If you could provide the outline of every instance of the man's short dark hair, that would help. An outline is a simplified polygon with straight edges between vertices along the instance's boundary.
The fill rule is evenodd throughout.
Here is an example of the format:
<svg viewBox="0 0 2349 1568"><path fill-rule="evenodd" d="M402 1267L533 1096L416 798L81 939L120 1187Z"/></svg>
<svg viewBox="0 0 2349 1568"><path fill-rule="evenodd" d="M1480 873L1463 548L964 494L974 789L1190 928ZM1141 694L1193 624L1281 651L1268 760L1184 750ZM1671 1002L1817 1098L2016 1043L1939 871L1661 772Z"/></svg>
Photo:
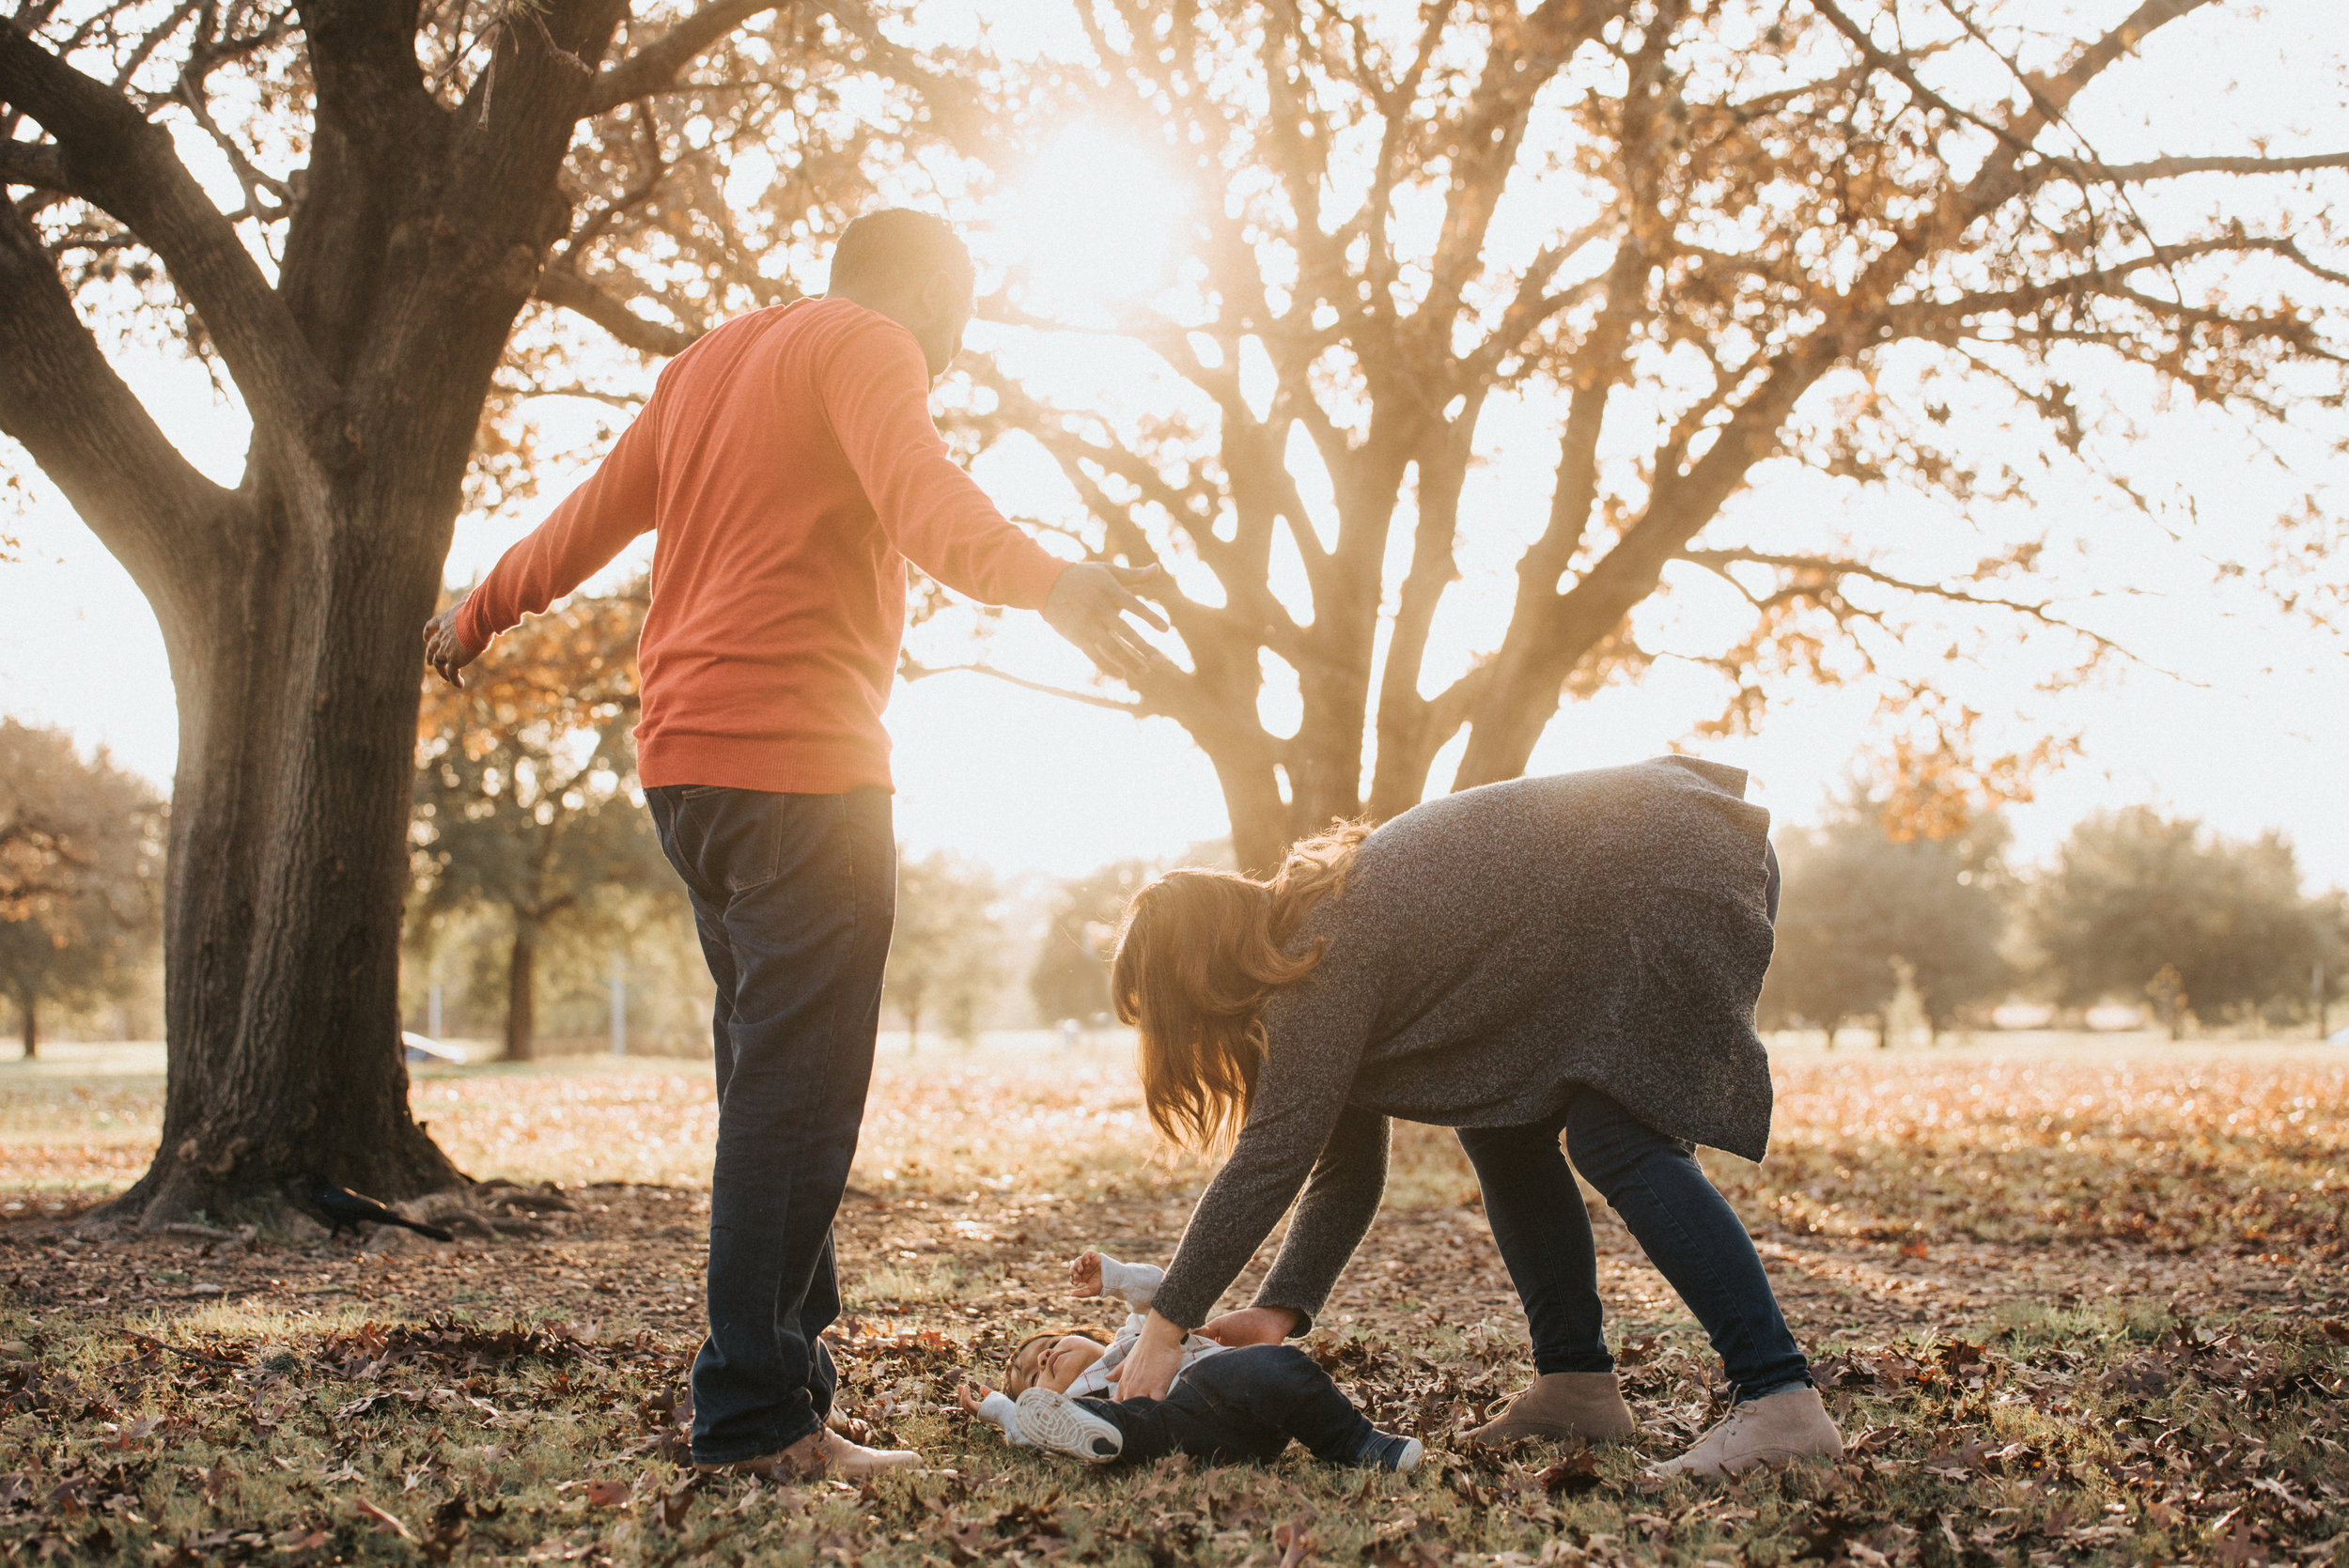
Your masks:
<svg viewBox="0 0 2349 1568"><path fill-rule="evenodd" d="M921 284L941 270L949 273L967 293L973 286L975 272L970 255L955 229L941 217L907 209L882 209L857 217L843 233L833 253L828 287L835 295L848 288L889 287Z"/></svg>

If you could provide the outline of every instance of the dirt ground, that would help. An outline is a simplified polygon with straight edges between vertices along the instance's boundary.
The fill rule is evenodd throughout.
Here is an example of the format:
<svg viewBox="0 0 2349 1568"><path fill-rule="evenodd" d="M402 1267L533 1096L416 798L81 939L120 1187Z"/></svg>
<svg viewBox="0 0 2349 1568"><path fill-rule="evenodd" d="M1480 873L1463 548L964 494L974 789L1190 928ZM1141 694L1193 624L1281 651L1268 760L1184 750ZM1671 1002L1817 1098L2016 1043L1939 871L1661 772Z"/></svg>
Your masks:
<svg viewBox="0 0 2349 1568"><path fill-rule="evenodd" d="M1456 1436L1525 1377L1522 1325L1455 1143L1429 1128L1402 1133L1389 1204L1326 1311L1314 1347L1375 1418L1422 1435L1432 1452L1417 1477L1367 1483L1297 1456L1268 1469L1096 1471L1020 1452L951 1409L952 1389L1037 1323L1100 1319L1057 1289L1068 1257L1089 1245L1138 1259L1168 1252L1207 1167L1153 1155L1119 1054L1033 1041L886 1054L838 1236L848 1310L836 1334L854 1411L930 1455L924 1476L857 1490L695 1485L677 1468L677 1399L698 1330L707 1193L692 1180L715 1123L707 1081L692 1063L579 1063L420 1077L416 1106L469 1171L511 1182L485 1234L443 1246L392 1232L295 1243L235 1233L94 1240L73 1224L94 1199L133 1178L149 1150L160 1086L137 1074L17 1073L0 1109L0 1546L19 1557L158 1560L978 1560L1533 1562L2349 1562L2349 1051L2037 1040L1895 1053L1781 1049L1778 1128L1769 1162L1709 1161L1757 1239L1855 1451L1845 1461L1729 1484L1657 1483L1642 1472L1719 1414L1719 1374L1691 1321L1610 1211L1593 1200L1611 1333L1643 1431L1635 1449L1491 1455Z"/></svg>

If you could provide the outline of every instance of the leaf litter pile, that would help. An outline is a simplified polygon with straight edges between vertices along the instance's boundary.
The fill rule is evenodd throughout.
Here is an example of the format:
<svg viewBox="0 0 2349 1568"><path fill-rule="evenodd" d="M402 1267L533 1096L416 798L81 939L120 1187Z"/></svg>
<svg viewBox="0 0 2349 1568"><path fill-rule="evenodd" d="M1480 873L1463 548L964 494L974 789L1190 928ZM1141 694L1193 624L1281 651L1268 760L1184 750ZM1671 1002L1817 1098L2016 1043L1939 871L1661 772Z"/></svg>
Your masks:
<svg viewBox="0 0 2349 1568"><path fill-rule="evenodd" d="M1594 1201L1611 1336L1642 1432L1636 1445L1480 1451L1459 1435L1527 1378L1523 1329L1455 1142L1403 1128L1390 1200L1310 1346L1374 1418L1428 1441L1416 1476L1369 1479L1292 1455L1276 1466L1095 1470L1007 1446L952 1408L954 1389L1038 1323L1109 1321L1054 1288L1081 1248L1161 1259L1207 1168L1151 1155L1123 1058L1015 1046L886 1058L839 1235L848 1313L833 1333L849 1399L875 1440L924 1448L927 1467L864 1485L697 1481L683 1449L708 1198L689 1178L710 1128L707 1079L688 1065L437 1074L417 1083L418 1110L485 1187L458 1242L256 1235L228 1220L124 1241L73 1224L97 1197L136 1175L161 1093L145 1079L31 1079L0 1120L0 1551L24 1563L583 1562L1440 1564L2349 1564L2349 1058L2310 1048L2088 1046L1783 1055L1772 1159L1712 1165L1755 1234L1850 1447L1845 1460L1720 1483L1660 1483L1644 1470L1719 1418L1725 1395L1702 1337L1610 1212Z"/></svg>

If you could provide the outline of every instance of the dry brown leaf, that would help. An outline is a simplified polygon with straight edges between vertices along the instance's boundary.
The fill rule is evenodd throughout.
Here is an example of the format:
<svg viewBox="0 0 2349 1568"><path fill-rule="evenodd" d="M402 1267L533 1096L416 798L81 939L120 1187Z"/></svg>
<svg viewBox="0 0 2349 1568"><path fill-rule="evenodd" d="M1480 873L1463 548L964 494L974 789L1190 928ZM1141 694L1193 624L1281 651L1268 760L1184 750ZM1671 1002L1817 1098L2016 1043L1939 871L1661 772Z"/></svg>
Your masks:
<svg viewBox="0 0 2349 1568"><path fill-rule="evenodd" d="M415 1537L407 1526L396 1516L375 1505L363 1497L353 1498L355 1509L364 1516L376 1522L379 1527L388 1529L404 1540L413 1541Z"/></svg>

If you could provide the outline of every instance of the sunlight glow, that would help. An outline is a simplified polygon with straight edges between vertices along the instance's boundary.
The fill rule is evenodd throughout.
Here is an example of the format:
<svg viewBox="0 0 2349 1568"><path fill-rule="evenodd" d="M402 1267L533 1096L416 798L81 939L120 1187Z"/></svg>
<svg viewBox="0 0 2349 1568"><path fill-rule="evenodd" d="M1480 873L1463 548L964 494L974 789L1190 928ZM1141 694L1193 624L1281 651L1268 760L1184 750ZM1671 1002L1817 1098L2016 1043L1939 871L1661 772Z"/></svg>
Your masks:
<svg viewBox="0 0 2349 1568"><path fill-rule="evenodd" d="M1013 294L1035 314L1071 322L1114 315L1117 306L1143 303L1173 282L1178 233L1187 202L1186 187L1162 156L1112 129L1086 124L1067 127L1044 145L1003 190L986 205L984 251L1010 274Z"/></svg>

